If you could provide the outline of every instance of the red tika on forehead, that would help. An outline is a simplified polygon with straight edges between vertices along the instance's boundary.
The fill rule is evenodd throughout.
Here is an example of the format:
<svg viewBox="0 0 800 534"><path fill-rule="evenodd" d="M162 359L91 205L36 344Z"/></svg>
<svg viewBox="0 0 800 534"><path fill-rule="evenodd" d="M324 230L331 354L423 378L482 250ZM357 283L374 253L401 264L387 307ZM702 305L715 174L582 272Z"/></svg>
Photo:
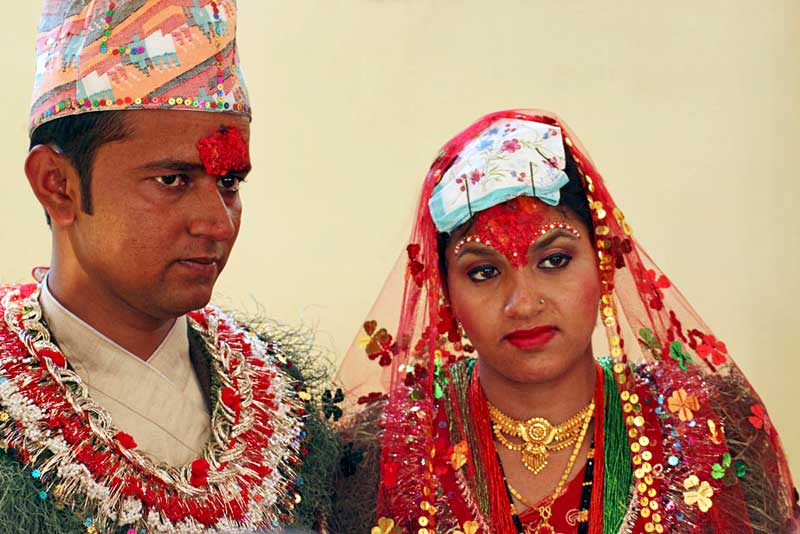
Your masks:
<svg viewBox="0 0 800 534"><path fill-rule="evenodd" d="M225 127L198 142L197 147L201 161L207 173L214 176L224 176L231 172L243 171L250 167L249 148L242 134L236 127Z"/></svg>
<svg viewBox="0 0 800 534"><path fill-rule="evenodd" d="M457 245L455 250L456 254L466 242L477 242L493 248L504 255L515 268L528 264L527 253L528 249L536 240L549 231L558 228L563 228L580 238L579 232L567 223L552 221L552 210L536 199L529 197L518 197L477 213L469 235L464 237Z"/></svg>

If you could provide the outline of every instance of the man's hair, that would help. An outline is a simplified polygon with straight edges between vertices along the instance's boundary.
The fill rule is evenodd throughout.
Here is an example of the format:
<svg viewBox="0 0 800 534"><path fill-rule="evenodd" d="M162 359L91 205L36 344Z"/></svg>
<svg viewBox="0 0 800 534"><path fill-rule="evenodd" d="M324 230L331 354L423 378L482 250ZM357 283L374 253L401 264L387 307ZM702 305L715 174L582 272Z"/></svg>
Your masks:
<svg viewBox="0 0 800 534"><path fill-rule="evenodd" d="M88 214L92 214L91 177L95 154L98 148L107 143L125 138L128 131L121 111L99 111L79 114L53 120L40 125L31 133L29 150L38 145L53 145L58 151L69 159L79 176L82 210ZM50 220L47 215L49 225Z"/></svg>

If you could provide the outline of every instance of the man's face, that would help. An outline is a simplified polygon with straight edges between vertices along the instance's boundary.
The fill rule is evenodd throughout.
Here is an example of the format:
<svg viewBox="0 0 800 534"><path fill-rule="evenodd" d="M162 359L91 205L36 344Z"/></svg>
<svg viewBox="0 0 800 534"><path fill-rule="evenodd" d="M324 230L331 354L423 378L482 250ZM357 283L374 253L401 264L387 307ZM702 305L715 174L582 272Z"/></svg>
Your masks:
<svg viewBox="0 0 800 534"><path fill-rule="evenodd" d="M249 123L245 117L229 114L166 110L126 112L124 118L129 134L125 139L105 144L96 151L92 171L91 189L93 213L89 215L81 211L67 231L73 254L92 286L139 312L158 318L174 317L204 306L209 302L215 282L225 265L239 230L242 207L238 190L240 182L249 170Z"/></svg>

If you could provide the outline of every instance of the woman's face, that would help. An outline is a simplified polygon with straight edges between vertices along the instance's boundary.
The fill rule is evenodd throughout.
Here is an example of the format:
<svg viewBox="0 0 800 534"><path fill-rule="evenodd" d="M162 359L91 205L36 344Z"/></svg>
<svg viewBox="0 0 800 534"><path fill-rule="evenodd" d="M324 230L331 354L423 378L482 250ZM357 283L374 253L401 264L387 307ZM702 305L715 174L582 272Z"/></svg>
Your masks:
<svg viewBox="0 0 800 534"><path fill-rule="evenodd" d="M512 382L537 383L555 380L567 373L583 358L591 358L591 337L597 318L601 286L588 228L569 209L549 206L536 199L521 197L481 212L468 224L454 232L446 248L448 296L455 314L478 353L483 370L497 374Z"/></svg>

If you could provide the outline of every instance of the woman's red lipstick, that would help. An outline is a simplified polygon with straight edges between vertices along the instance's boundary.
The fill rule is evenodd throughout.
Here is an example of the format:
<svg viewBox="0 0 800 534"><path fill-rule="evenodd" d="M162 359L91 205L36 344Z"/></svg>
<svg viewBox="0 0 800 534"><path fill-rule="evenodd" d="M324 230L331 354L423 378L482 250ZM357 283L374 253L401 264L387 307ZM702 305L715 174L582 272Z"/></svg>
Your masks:
<svg viewBox="0 0 800 534"><path fill-rule="evenodd" d="M557 331L557 327L550 325L547 325L525 330L517 330L506 335L505 339L514 346L522 350L532 350L544 347L554 336Z"/></svg>

